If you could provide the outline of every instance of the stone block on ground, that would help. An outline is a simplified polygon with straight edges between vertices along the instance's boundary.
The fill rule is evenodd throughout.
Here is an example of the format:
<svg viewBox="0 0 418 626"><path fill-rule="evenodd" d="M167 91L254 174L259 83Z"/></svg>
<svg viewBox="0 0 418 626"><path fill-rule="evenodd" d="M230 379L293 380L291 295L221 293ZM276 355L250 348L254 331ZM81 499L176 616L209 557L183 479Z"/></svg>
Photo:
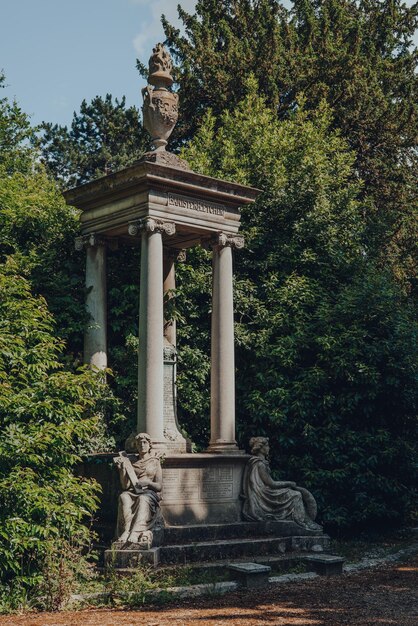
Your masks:
<svg viewBox="0 0 418 626"><path fill-rule="evenodd" d="M318 574L326 576L335 575L339 575L343 573L343 565L346 560L342 557L326 554L319 555L313 555L305 557L305 561L309 567Z"/></svg>
<svg viewBox="0 0 418 626"><path fill-rule="evenodd" d="M265 586L268 584L268 580L271 570L271 566L262 565L257 563L247 562L241 563L232 563L228 565L228 568L241 585L246 588L257 588Z"/></svg>

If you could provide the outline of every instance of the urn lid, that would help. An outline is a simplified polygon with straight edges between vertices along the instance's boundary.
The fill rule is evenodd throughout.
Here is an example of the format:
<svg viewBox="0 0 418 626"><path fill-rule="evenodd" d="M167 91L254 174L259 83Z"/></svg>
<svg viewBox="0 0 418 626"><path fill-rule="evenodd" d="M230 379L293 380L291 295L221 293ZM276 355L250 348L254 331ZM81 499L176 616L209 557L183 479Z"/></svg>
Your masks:
<svg viewBox="0 0 418 626"><path fill-rule="evenodd" d="M172 70L172 61L169 53L162 43L157 43L149 60L149 72L148 83L156 87L171 87L174 81L171 74Z"/></svg>

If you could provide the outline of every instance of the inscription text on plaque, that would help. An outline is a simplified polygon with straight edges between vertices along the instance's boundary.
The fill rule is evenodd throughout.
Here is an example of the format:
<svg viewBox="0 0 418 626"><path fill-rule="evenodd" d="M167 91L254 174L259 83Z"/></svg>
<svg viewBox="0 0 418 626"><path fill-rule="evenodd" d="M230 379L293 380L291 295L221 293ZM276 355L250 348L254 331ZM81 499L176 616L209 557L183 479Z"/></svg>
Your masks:
<svg viewBox="0 0 418 626"><path fill-rule="evenodd" d="M177 195L172 193L168 193L168 206L179 208L189 209L213 215L224 216L225 212L225 208L221 205L209 202Z"/></svg>

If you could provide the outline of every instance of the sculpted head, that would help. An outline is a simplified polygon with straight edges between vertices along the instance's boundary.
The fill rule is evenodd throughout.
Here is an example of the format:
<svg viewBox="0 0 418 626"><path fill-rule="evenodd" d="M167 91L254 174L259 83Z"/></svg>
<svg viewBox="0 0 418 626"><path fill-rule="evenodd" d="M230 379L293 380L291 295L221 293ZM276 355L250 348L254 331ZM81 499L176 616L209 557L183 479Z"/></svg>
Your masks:
<svg viewBox="0 0 418 626"><path fill-rule="evenodd" d="M250 449L251 455L257 455L261 453L267 456L269 451L269 439L265 437L252 437L249 442Z"/></svg>
<svg viewBox="0 0 418 626"><path fill-rule="evenodd" d="M140 433L135 436L135 444L137 449L140 454L142 453L143 454L151 451L152 447L152 443L151 438L147 433Z"/></svg>

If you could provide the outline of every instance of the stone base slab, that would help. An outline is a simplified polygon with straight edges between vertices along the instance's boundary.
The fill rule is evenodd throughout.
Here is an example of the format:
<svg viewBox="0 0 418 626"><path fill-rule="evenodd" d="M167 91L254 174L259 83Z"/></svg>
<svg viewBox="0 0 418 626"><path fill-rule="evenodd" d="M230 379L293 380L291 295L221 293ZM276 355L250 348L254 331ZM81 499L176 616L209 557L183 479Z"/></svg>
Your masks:
<svg viewBox="0 0 418 626"><path fill-rule="evenodd" d="M329 545L329 536L324 535L312 537L274 537L227 539L223 540L192 542L194 543L166 545L149 550L117 549L105 550L105 566L124 570L135 569L142 563L147 563L153 566L162 565L177 565L247 558L260 560L278 557L293 553L314 552L325 551Z"/></svg>
<svg viewBox="0 0 418 626"><path fill-rule="evenodd" d="M177 526L169 526L164 529L164 542L166 545L204 541L215 541L233 539L251 539L263 537L294 537L295 542L299 536L310 537L324 537L323 532L303 529L294 522L282 520L284 521L242 522L226 524L191 525Z"/></svg>
<svg viewBox="0 0 418 626"><path fill-rule="evenodd" d="M234 577L238 578L240 585L248 589L253 588L259 588L268 585L269 581L269 575L272 567L259 564L257 563L245 562L243 563L233 563L228 565L228 568Z"/></svg>
<svg viewBox="0 0 418 626"><path fill-rule="evenodd" d="M149 564L155 567L160 563L160 548L157 547L146 550L132 549L121 549L113 548L105 551L104 558L104 563L106 568L125 569L134 569L143 564Z"/></svg>
<svg viewBox="0 0 418 626"><path fill-rule="evenodd" d="M343 565L346 560L342 557L326 554L321 555L313 555L305 558L305 561L310 568L318 574L324 576L341 575L343 572Z"/></svg>

